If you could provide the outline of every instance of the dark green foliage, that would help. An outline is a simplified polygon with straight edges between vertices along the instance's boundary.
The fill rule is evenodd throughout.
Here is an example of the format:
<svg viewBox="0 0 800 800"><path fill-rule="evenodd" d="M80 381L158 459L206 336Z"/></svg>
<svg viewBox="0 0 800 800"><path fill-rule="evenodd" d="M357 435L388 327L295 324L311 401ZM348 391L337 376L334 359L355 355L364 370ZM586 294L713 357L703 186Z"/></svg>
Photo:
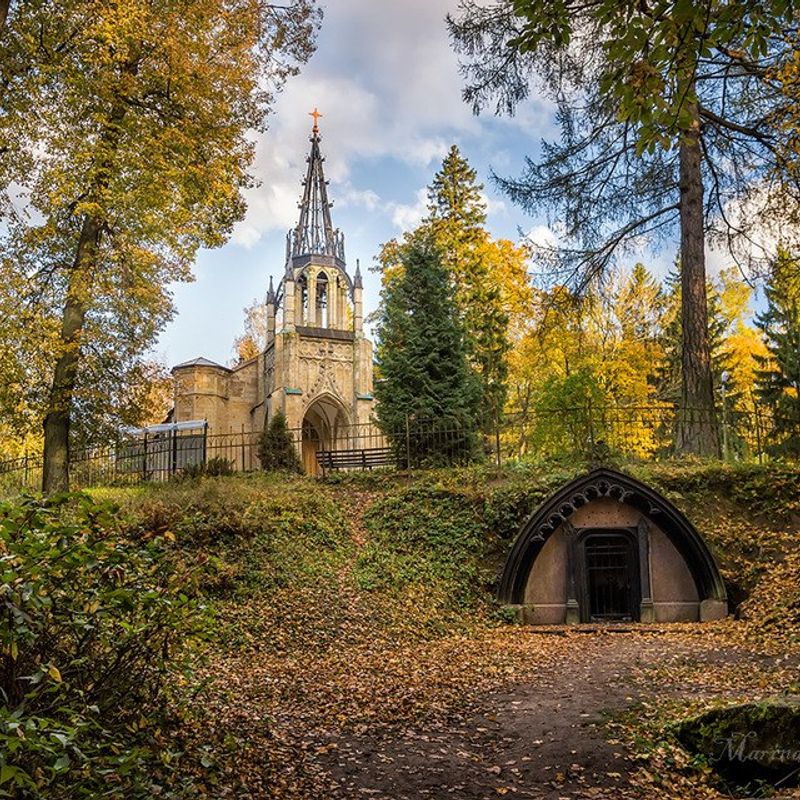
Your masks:
<svg viewBox="0 0 800 800"><path fill-rule="evenodd" d="M185 636L197 631L199 605L193 600L192 572L175 569L167 536L138 541L120 533L112 505L94 505L87 496L62 497L49 502L25 498L16 505L0 504L0 587L5 611L0 617L1 658L0 691L0 796L49 800L86 797L142 798L175 796L169 785L172 766L164 759L172 679L180 676L183 660L178 651Z"/></svg>
<svg viewBox="0 0 800 800"><path fill-rule="evenodd" d="M796 260L785 253L780 253L774 265L771 278L765 289L767 308L757 319L756 325L763 331L770 357L763 360L758 375L758 394L773 412L774 420L770 449L777 455L800 456L800 268Z"/></svg>
<svg viewBox="0 0 800 800"><path fill-rule="evenodd" d="M449 274L458 313L465 335L465 348L468 360L480 386L480 423L483 430L492 431L505 406L508 372L507 356L510 346L507 334L509 320L503 304L499 282L492 274L489 253L485 205L475 171L461 155L457 146L453 145L428 190L428 218L425 223L431 228L442 256L443 265Z"/></svg>
<svg viewBox="0 0 800 800"><path fill-rule="evenodd" d="M303 472L292 434L288 427L285 415L279 411L272 417L259 439L257 453L263 469L268 471L279 470L298 473Z"/></svg>
<svg viewBox="0 0 800 800"><path fill-rule="evenodd" d="M182 469L179 477L186 479L197 479L205 476L212 477L230 476L234 474L233 462L220 456L216 456L203 463L189 464Z"/></svg>
<svg viewBox="0 0 800 800"><path fill-rule="evenodd" d="M380 426L387 432L403 464L409 451L414 464L466 460L475 453L477 442L478 387L466 361L463 333L449 289L447 273L441 262L441 255L431 235L423 231L412 236L401 248L401 272L386 283L381 311L378 320L377 379L375 388Z"/></svg>

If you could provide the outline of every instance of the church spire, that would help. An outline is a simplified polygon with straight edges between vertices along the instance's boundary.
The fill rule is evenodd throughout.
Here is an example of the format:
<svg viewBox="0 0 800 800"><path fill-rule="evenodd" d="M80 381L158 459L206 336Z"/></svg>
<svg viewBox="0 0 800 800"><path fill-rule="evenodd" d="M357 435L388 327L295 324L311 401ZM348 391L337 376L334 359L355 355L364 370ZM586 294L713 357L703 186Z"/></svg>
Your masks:
<svg viewBox="0 0 800 800"><path fill-rule="evenodd" d="M303 182L304 190L300 205L300 218L297 226L290 235L290 254L292 259L315 255L329 256L344 262L344 245L343 236L340 231L334 230L330 213L331 206L327 194L327 182L324 177L323 166L324 161L319 146L320 140L318 120L322 115L315 109L310 115L315 119L311 137L311 152L307 159L308 167L306 177Z"/></svg>

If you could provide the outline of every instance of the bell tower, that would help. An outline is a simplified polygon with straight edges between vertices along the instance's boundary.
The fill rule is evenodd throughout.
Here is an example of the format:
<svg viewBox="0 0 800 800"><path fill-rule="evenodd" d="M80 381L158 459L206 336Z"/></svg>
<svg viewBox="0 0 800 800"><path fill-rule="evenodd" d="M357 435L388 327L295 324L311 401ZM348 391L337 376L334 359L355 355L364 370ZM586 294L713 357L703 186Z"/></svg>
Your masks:
<svg viewBox="0 0 800 800"><path fill-rule="evenodd" d="M372 344L363 335L363 288L359 263L351 278L346 266L344 234L333 226L320 144L319 119L322 115L316 109L310 114L314 119L297 226L287 234L285 265L276 290L271 276L267 297L267 339L264 357L264 395L268 419L283 410L290 428L302 428L304 464L308 473L316 470L316 449L326 448L352 434L353 425L369 421L372 410Z"/></svg>

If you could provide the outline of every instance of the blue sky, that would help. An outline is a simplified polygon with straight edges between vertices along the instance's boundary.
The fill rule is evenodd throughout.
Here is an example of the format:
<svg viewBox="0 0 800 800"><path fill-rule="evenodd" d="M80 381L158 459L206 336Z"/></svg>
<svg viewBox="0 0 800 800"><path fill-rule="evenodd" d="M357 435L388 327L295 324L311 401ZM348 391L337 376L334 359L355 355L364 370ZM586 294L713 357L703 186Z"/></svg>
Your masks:
<svg viewBox="0 0 800 800"><path fill-rule="evenodd" d="M352 274L358 257L365 275L365 311L373 311L378 299L378 276L367 271L382 243L417 225L424 209L424 192L452 143L457 143L485 185L489 226L494 236L517 239L520 229L540 240L548 236L545 220L530 218L495 190L489 179L491 169L502 175L519 175L525 155L537 156L541 139L557 137L551 104L534 96L513 118L475 117L461 98L462 82L444 21L445 13L456 9L457 0L336 0L323 4L325 15L316 53L298 76L291 79L277 99L267 132L260 137L254 171L261 185L247 194L248 212L225 248L200 253L195 269L196 282L173 287L177 316L164 333L154 355L169 366L201 355L225 364L233 357L232 341L243 329L243 308L265 294L270 275L279 280L284 266L285 233L295 225L311 125L309 113L317 106L323 115L320 124L334 224L345 232L348 267ZM656 258L644 253L641 260L662 274L675 256L665 251ZM710 272L719 267L721 259L709 258Z"/></svg>
<svg viewBox="0 0 800 800"><path fill-rule="evenodd" d="M445 14L456 7L456 0L337 0L323 4L325 15L315 54L299 75L289 81L275 104L268 131L260 138L254 171L262 185L248 193L248 212L226 247L200 253L195 269L195 283L173 286L177 315L160 340L156 355L169 365L201 355L226 364L232 356L232 339L242 331L243 307L264 296L271 274L277 281L283 273L285 232L295 224L312 120L308 115L316 105L323 114L320 125L334 224L345 232L348 269L352 272L359 257L365 277L365 308L372 312L378 297L378 276L366 271L382 243L417 224L424 208L424 192L451 144L456 142L486 185L490 228L496 236L517 239L519 228L528 231L542 223L529 218L489 185L490 168L507 175L518 173L525 154L536 154L541 136L554 134L549 104L533 99L513 118L475 117L461 98L462 83L444 22Z"/></svg>

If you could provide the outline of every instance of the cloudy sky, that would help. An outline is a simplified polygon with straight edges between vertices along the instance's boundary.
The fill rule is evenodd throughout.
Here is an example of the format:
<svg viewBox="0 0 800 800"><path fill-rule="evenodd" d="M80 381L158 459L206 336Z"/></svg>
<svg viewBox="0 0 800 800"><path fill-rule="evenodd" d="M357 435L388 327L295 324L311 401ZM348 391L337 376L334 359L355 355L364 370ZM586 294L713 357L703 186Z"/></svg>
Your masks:
<svg viewBox="0 0 800 800"><path fill-rule="evenodd" d="M232 341L242 328L242 308L264 294L271 274L277 280L282 274L286 231L295 225L312 119L307 115L316 105L324 115L320 122L334 225L345 232L348 269L354 270L357 257L363 268L370 265L381 244L418 223L423 210L424 191L451 143L457 143L486 185L490 227L495 235L517 239L520 228L528 232L542 222L528 218L493 189L488 178L491 167L501 174L517 174L525 154L536 154L541 136L552 132L552 116L547 103L531 101L513 118L475 117L462 101L457 59L450 48L444 18L458 0L332 0L323 4L325 15L316 53L298 76L290 80L277 102L267 131L260 140L255 171L262 185L248 194L248 214L226 247L200 254L195 270L196 282L173 288L178 314L161 339L157 355L169 365L202 355L225 364L232 357ZM374 310L379 282L375 273L365 273L365 304L368 311Z"/></svg>
<svg viewBox="0 0 800 800"><path fill-rule="evenodd" d="M520 230L539 241L553 239L544 219L529 218L491 185L490 172L513 177L520 174L525 155L537 157L541 140L557 138L552 105L534 97L512 117L475 116L461 98L462 82L443 18L456 9L458 0L321 0L325 15L315 54L298 76L291 79L277 99L267 132L259 140L255 170L260 186L248 193L248 213L225 248L201 253L195 268L196 282L173 287L178 314L163 335L154 355L169 366L201 355L226 364L233 356L233 339L243 331L243 307L264 296L271 276L278 280L283 274L286 232L296 224L312 121L308 114L317 106L323 115L320 124L334 225L345 233L348 267L352 275L358 258L365 276L365 311L374 311L378 296L379 276L368 271L381 244L417 225L424 211L425 191L451 144L457 143L485 185L489 226L494 236L518 239ZM642 255L642 260L658 274L663 274L674 259L674 251ZM713 274L728 259L707 250L709 271Z"/></svg>

